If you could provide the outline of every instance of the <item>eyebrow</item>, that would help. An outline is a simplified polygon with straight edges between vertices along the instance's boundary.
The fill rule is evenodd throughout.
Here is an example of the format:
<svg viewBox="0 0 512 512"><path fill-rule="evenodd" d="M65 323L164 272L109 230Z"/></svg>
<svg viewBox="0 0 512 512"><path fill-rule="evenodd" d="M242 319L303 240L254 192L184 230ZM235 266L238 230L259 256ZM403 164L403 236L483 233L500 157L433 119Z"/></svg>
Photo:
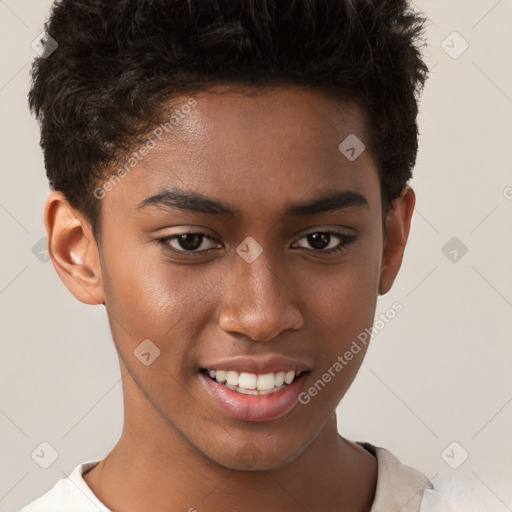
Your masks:
<svg viewBox="0 0 512 512"><path fill-rule="evenodd" d="M177 209L209 214L214 214L234 217L240 214L240 209L217 199L210 198L196 192L174 188L163 190L141 201L136 209L140 210L151 206ZM325 195L317 196L307 200L292 204L285 212L285 216L306 216L353 207L359 207L363 206L369 208L369 204L365 197L358 193L350 190L333 191Z"/></svg>

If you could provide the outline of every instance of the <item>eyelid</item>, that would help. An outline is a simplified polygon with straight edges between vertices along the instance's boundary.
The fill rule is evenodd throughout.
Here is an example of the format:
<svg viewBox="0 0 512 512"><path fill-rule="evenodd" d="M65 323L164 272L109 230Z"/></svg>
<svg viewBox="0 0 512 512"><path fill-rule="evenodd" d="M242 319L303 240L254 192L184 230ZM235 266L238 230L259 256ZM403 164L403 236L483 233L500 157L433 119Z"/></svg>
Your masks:
<svg viewBox="0 0 512 512"><path fill-rule="evenodd" d="M348 236L357 235L357 230L348 226L342 226L340 225L332 226L326 225L328 226L322 226L311 228L300 234L299 238L315 233L329 233L339 235ZM344 229L348 231L347 233L340 231Z"/></svg>
<svg viewBox="0 0 512 512"><path fill-rule="evenodd" d="M301 239L310 235L319 233L323 234L327 234L336 236L340 238L350 238L356 236L353 234L349 234L330 229L315 229L317 230L310 231L303 234L298 237L297 240L301 240Z"/></svg>
<svg viewBox="0 0 512 512"><path fill-rule="evenodd" d="M190 229L180 232L174 233L170 235L154 240L162 245L167 245L170 251L180 254L190 254L194 255L199 254L205 254L212 250L216 248L212 248L206 249L193 251L193 250L188 251L183 249L178 249L170 246L170 242L174 240L183 235L200 235L203 239L207 239L213 242L218 242L214 237L202 231L195 231ZM202 240L201 243L202 246Z"/></svg>
<svg viewBox="0 0 512 512"><path fill-rule="evenodd" d="M316 233L327 234L338 238L339 242L334 248L328 249L309 249L307 248L305 249L314 253L323 254L330 254L343 251L346 247L357 240L357 234L348 234L330 229L322 229L316 229L305 233L298 238L297 241L301 240L303 238ZM297 243L296 241L294 245Z"/></svg>

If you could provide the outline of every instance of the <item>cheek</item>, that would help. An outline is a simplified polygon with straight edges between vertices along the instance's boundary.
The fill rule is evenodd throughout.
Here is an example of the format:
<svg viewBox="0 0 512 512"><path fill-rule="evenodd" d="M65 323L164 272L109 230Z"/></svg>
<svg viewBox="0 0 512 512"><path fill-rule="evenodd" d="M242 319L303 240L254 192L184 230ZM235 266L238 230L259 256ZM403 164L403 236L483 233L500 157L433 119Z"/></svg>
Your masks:
<svg viewBox="0 0 512 512"><path fill-rule="evenodd" d="M340 334L340 341L351 339L372 324L376 306L380 271L379 245L368 239L360 244L357 250L338 265L321 267L315 272L315 277L304 275L300 282L307 283L300 293L304 297L309 297L308 304L316 313L317 318L321 319L332 336L336 334Z"/></svg>
<svg viewBox="0 0 512 512"><path fill-rule="evenodd" d="M201 327L207 314L208 298L212 296L226 271L212 270L200 265L175 265L168 262L152 248L147 250L122 248L118 246L115 250L124 254L124 258L116 258L114 252L105 255L103 272L105 296L113 330L124 340L132 337L133 343L148 338L165 347L171 339L181 340L186 338L182 335L186 330L190 339Z"/></svg>
<svg viewBox="0 0 512 512"><path fill-rule="evenodd" d="M325 275L315 282L317 286L310 286L300 292L310 297L308 304L313 307L314 314L309 316L315 323L314 331L317 338L315 345L316 373L306 392L311 397L317 394L321 396L317 402L317 407L324 407L328 410L336 408L356 376L365 356L370 338L368 329L372 326L376 308L380 260L375 256L376 252L369 243L365 251L358 251L357 256L341 265L329 276ZM320 394L319 389L323 389L323 384L318 381L329 382L325 385L328 392Z"/></svg>
<svg viewBox="0 0 512 512"><path fill-rule="evenodd" d="M205 286L201 282L190 275L192 267L188 267L188 272L183 272L182 267L174 267L143 254L129 258L124 258L121 264L111 265L107 259L104 284L111 332L120 356L140 387L146 390L156 400L180 400L175 395L172 384L177 379L183 382L190 378L190 368L195 367L194 352L190 349L191 341L196 339L206 313L204 309L205 305L201 298L205 292ZM149 366L145 366L141 356L149 350L152 355L159 354ZM162 389L167 390L162 396ZM144 340L151 340L150 344Z"/></svg>

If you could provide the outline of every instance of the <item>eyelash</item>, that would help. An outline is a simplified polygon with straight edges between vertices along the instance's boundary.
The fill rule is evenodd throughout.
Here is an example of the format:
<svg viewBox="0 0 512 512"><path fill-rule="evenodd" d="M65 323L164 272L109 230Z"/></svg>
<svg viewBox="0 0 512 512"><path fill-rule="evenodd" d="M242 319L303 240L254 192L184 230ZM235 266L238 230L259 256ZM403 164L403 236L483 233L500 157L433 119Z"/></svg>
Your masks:
<svg viewBox="0 0 512 512"><path fill-rule="evenodd" d="M341 240L340 242L335 248L327 250L315 249L305 249L324 255L336 255L342 252L351 244L356 241L357 237L356 235L348 235L334 231L313 231L302 236L299 240L313 234L324 234L333 235ZM184 235L195 235L203 237L210 240L215 241L215 239L206 233L202 232L186 232L157 239L156 242L167 249L175 253L182 254L189 254L193 257L197 257L202 255L207 254L211 251L215 250L215 248L199 251L178 250L170 247L170 242Z"/></svg>

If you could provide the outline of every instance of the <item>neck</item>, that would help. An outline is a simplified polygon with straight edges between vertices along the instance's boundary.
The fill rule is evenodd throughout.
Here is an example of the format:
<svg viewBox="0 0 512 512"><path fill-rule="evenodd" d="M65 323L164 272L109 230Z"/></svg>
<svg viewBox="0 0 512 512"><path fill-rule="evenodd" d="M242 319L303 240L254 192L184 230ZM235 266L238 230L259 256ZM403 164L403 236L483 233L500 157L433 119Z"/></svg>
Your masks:
<svg viewBox="0 0 512 512"><path fill-rule="evenodd" d="M135 404L125 403L125 421L122 435L113 450L92 470L84 475L84 479L95 495L113 512L141 512L149 510L158 510L163 512L196 510L200 512L224 510L228 511L249 512L264 510L294 511L299 510L316 510L346 512L368 512L374 499L377 476L377 462L373 456L357 445L342 438L338 433L335 412L330 416L313 442L296 458L285 465L275 469L256 471L237 471L219 465L193 447L150 406L141 414L141 402Z"/></svg>

